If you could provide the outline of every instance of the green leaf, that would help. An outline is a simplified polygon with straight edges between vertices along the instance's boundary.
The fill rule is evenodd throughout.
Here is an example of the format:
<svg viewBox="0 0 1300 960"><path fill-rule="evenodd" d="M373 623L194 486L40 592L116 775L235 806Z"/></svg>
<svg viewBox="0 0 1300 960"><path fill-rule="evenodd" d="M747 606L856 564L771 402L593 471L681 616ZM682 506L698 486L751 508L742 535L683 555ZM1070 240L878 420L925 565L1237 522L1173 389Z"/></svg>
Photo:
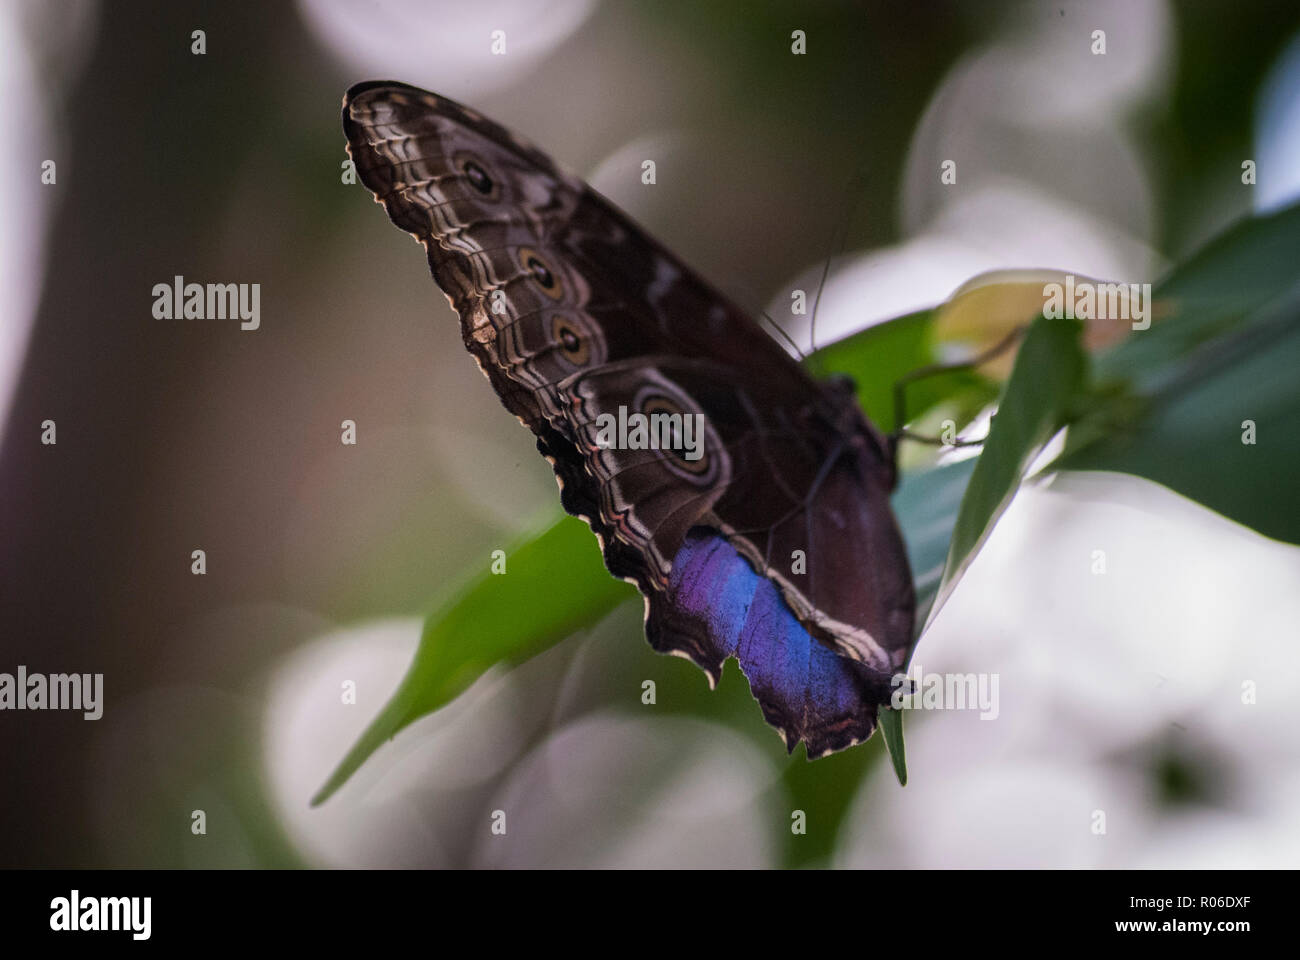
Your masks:
<svg viewBox="0 0 1300 960"><path fill-rule="evenodd" d="M1168 314L1145 331L1137 331L1096 363L1099 383L1092 411L1070 434L1069 444L1052 469L1121 471L1153 480L1263 534L1292 543L1300 543L1300 512L1293 507L1294 477L1300 474L1300 450L1295 425L1300 419L1300 392L1295 383L1300 365L1300 293L1294 265L1300 261L1300 208L1299 204L1273 215L1241 222L1171 274L1156 290L1156 302ZM1245 421L1254 423L1255 444L1242 443Z"/></svg>
<svg viewBox="0 0 1300 960"><path fill-rule="evenodd" d="M936 595L943 575L953 531L963 498L976 464L976 457L926 470L905 474L892 498L892 506L903 532L917 595L916 626L918 635Z"/></svg>
<svg viewBox="0 0 1300 960"><path fill-rule="evenodd" d="M900 786L905 786L907 782L906 762L902 723L902 712L883 706L878 713L878 721L883 739L888 750L892 765Z"/></svg>
<svg viewBox="0 0 1300 960"><path fill-rule="evenodd" d="M858 401L863 410L882 431L889 433L897 428L893 386L906 374L935 361L934 332L937 310L924 310L875 325L819 350L808 359L813 370L846 374L854 379ZM951 407L948 413L959 422L966 422L995 398L997 389L991 381L974 371L961 370L942 373L916 382L906 390L907 418L911 420L942 403Z"/></svg>
<svg viewBox="0 0 1300 960"><path fill-rule="evenodd" d="M935 311L924 309L868 328L819 350L809 357L808 366L819 374L833 372L846 374L854 379L859 406L885 433L894 429L893 384L904 373L931 361L931 334Z"/></svg>
<svg viewBox="0 0 1300 960"><path fill-rule="evenodd" d="M1285 304L1272 322L1252 327L1254 336L1227 337L1213 343L1212 363L1189 362L1183 366L1186 375L1151 392L1126 420L1122 413L1125 398L1114 401L1121 411L1103 432L1093 428L1086 445L1068 451L1053 465L1054 469L1119 471L1153 480L1269 537L1300 544L1300 512L1294 507L1295 477L1300 474L1300 448L1295 427L1300 417L1300 394L1295 384L1300 358L1300 299ZM1254 444L1242 442L1247 423L1253 424Z"/></svg>
<svg viewBox="0 0 1300 960"><path fill-rule="evenodd" d="M1175 269L1153 292L1160 314L1148 330L1135 332L1094 363L1097 381L1130 380L1143 389L1152 388L1169 379L1176 368L1187 361L1198 347L1233 329L1292 290L1297 280L1296 264L1300 261L1300 203L1271 215L1242 220Z"/></svg>
<svg viewBox="0 0 1300 960"><path fill-rule="evenodd" d="M1080 343L1081 326L1077 321L1040 317L1032 323L1021 346L986 439L967 486L948 549L943 575L925 622L928 628L985 541L1019 486L1025 470L1067 420L1084 380L1086 359Z"/></svg>
<svg viewBox="0 0 1300 960"><path fill-rule="evenodd" d="M494 575L487 571L428 617L414 661L398 689L313 799L313 806L322 803L345 782L376 749L410 723L450 702L487 670L498 663L518 663L540 653L580 629L593 624L618 604L636 595L632 586L611 577L603 566L597 542L584 522L567 516L542 533L506 553L506 574Z"/></svg>

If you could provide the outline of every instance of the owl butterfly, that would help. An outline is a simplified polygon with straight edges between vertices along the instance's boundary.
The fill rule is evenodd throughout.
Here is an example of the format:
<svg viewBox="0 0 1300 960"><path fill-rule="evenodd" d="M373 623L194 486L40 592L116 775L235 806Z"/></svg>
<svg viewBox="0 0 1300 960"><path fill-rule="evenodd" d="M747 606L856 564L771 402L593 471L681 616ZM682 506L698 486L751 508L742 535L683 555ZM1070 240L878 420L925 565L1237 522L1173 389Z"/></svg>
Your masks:
<svg viewBox="0 0 1300 960"><path fill-rule="evenodd" d="M847 748L869 737L912 642L915 599L906 553L887 499L896 481L893 445L858 411L850 384L816 382L752 320L601 196L532 146L476 112L443 97L398 82L368 82L352 87L344 97L343 125L357 174L395 223L423 243L434 278L459 315L463 339L507 409L535 434L539 451L554 468L564 509L591 525L610 573L635 583L646 599L645 630L653 649L693 660L715 685L727 658L735 656L767 721L780 732L790 752L802 739L810 759ZM645 449L618 448L600 429L620 414L703 416L702 444L693 458L673 444Z"/></svg>

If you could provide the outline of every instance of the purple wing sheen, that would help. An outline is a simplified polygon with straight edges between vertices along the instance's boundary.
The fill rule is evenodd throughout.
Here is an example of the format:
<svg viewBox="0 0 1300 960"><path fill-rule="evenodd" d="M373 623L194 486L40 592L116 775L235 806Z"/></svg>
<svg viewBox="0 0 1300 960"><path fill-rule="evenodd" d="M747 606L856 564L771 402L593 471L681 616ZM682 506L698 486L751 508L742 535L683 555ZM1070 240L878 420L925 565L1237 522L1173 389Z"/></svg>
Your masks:
<svg viewBox="0 0 1300 960"><path fill-rule="evenodd" d="M866 740L874 730L877 706L887 700L890 676L836 653L812 637L796 618L772 582L758 573L725 539L702 527L690 532L675 559L668 591L650 600L646 627L652 645L663 651L684 653L701 666L716 685L725 659L735 656L767 721L780 732L790 752L803 739L810 759L825 755Z"/></svg>

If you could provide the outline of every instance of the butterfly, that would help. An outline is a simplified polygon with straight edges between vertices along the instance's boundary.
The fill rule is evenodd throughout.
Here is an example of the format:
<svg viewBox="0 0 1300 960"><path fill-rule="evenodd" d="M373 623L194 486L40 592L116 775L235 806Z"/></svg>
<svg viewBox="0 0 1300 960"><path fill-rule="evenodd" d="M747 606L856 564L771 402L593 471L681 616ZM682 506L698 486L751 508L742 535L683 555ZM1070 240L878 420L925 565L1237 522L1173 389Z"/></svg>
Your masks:
<svg viewBox="0 0 1300 960"><path fill-rule="evenodd" d="M888 501L896 480L894 443L863 416L846 379L817 382L760 326L603 197L511 131L451 100L400 82L356 84L346 93L341 118L358 177L397 225L423 243L434 279L459 315L463 339L505 407L535 434L538 450L554 469L564 509L591 525L610 573L634 583L645 598L645 633L654 650L689 658L717 685L725 660L735 657L766 720L781 734L789 752L802 740L811 759L868 739L912 646L916 600L904 544ZM696 446L610 443L610 418L637 414L669 424L700 423Z"/></svg>

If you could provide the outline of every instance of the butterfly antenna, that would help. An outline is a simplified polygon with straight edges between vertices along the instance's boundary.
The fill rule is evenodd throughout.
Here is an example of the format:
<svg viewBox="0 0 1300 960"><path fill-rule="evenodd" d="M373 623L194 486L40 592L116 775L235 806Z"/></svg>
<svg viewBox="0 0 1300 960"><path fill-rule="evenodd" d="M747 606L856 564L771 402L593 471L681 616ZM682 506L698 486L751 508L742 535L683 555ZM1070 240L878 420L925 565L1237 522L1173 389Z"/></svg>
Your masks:
<svg viewBox="0 0 1300 960"><path fill-rule="evenodd" d="M855 188L860 184L865 185L866 177L863 169L858 169L851 178L849 186L850 201L841 225L832 236L832 252L824 264L815 296L809 328L810 346L809 354L816 353L815 325L819 304L833 260L841 254L847 242L861 191ZM840 234L838 244L835 239L836 233Z"/></svg>
<svg viewBox="0 0 1300 960"><path fill-rule="evenodd" d="M805 361L808 357L800 348L794 339L764 310L759 313L794 351L801 362Z"/></svg>

